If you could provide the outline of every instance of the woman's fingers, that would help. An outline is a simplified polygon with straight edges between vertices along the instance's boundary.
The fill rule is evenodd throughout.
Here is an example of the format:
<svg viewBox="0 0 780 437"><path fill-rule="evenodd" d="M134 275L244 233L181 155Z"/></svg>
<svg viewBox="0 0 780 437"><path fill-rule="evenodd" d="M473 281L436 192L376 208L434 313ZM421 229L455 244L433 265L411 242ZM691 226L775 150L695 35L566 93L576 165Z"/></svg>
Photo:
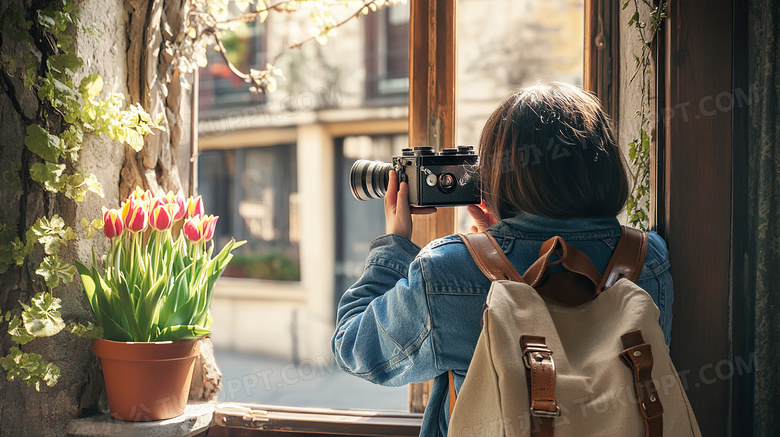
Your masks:
<svg viewBox="0 0 780 437"><path fill-rule="evenodd" d="M394 211L396 207L397 201L397 193L398 189L397 184L397 176L396 172L391 170L389 175L389 179L386 193L384 199L386 210L389 208Z"/></svg>
<svg viewBox="0 0 780 437"><path fill-rule="evenodd" d="M387 234L398 234L411 239L412 227L411 214L429 214L434 213L438 210L433 207L418 208L410 206L408 198L409 192L409 187L406 182L398 183L398 176L394 171L390 171L387 190L384 201L385 203L386 228Z"/></svg>
<svg viewBox="0 0 780 437"><path fill-rule="evenodd" d="M411 216L410 207L408 199L409 188L407 182L402 182L397 192L396 205L396 215L402 217Z"/></svg>
<svg viewBox="0 0 780 437"><path fill-rule="evenodd" d="M490 226L491 226L497 222L498 220L491 214L489 209L483 200L479 205L477 205L485 214L488 220L489 227Z"/></svg>
<svg viewBox="0 0 780 437"><path fill-rule="evenodd" d="M475 205L468 205L467 210L475 222L475 227L477 228L477 232L482 232L491 226L490 219L488 215L479 206Z"/></svg>

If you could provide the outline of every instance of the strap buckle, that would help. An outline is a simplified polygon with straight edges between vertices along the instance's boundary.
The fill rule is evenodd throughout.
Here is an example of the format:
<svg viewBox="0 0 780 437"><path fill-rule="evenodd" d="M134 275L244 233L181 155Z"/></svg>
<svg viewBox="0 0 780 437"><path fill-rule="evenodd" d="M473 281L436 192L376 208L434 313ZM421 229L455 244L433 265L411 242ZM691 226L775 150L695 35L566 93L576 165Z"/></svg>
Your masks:
<svg viewBox="0 0 780 437"><path fill-rule="evenodd" d="M523 356L523 363L527 369L531 369L530 359L533 358L539 361L543 361L546 356L542 354L546 354L550 361L554 370L555 366L552 356L552 351L546 348L530 346L526 346L524 355Z"/></svg>
<svg viewBox="0 0 780 437"><path fill-rule="evenodd" d="M561 415L560 407L556 405L556 410L553 412L546 410L536 409L532 407L530 409L530 413L532 417L550 418L557 417Z"/></svg>

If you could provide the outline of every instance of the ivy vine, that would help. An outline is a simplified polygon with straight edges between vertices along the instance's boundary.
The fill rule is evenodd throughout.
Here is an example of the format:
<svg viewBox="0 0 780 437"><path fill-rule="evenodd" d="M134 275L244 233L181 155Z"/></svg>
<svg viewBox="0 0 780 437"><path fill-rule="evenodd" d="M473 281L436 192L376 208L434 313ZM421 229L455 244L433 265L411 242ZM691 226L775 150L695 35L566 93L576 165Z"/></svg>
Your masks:
<svg viewBox="0 0 780 437"><path fill-rule="evenodd" d="M628 199L626 208L630 225L635 226L644 231L649 228L650 194L650 152L651 144L649 131L650 117L652 109L650 105L651 95L651 82L652 49L658 32L666 16L667 2L661 2L655 6L648 0L626 0L621 7L625 10L633 3L634 12L628 23L628 28L635 29L641 44L641 53L633 55L636 69L630 83L634 83L635 79L640 79L640 108L634 113L639 121L639 127L638 136L629 142L629 159L634 169L631 175L633 187ZM650 8L650 23L640 20L640 4Z"/></svg>
<svg viewBox="0 0 780 437"><path fill-rule="evenodd" d="M85 134L104 134L139 151L144 146L143 136L160 127L161 113L155 121L139 104L124 108L124 95L107 91L107 98L98 98L104 87L103 79L96 73L88 75L75 84L74 75L83 65L83 61L74 50L73 43L76 31L95 36L95 28L83 24L72 0L57 0L45 9L27 11L19 4L8 6L0 21L0 88L15 103L12 78L19 78L25 87L35 92L42 106L34 116L26 115L17 103L14 108L27 125L24 143L29 159L16 163L16 171L2 175L8 189L19 191L30 181L38 184L50 196L61 195L74 201L82 201L89 193L103 197L103 188L95 176L77 165ZM27 302L19 302L19 307L0 309L0 323L7 323L7 332L16 345L0 361L9 381L20 380L40 391L42 383L50 387L56 384L61 370L38 354L25 352L19 347L39 337L50 337L64 330L83 337L93 338L101 334L100 328L75 322L65 323L60 312L61 300L53 294L56 288L73 280L76 270L73 264L60 257L61 249L80 235L90 239L102 225L101 220L82 219L80 223L68 225L62 217L54 214L24 221L34 223L25 231L20 233L20 223L10 223L0 216L0 274L31 261L28 257L38 243L43 248L43 258L35 272L46 287Z"/></svg>

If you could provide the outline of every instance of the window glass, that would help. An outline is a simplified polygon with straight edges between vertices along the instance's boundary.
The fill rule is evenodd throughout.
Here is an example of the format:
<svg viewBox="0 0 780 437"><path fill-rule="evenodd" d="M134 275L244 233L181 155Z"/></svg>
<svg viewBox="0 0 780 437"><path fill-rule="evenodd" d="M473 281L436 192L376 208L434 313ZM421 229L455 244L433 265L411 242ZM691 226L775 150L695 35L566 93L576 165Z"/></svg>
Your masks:
<svg viewBox="0 0 780 437"><path fill-rule="evenodd" d="M487 118L503 99L515 90L538 81L562 81L582 86L584 69L584 0L550 0L541 2L509 0L459 0L458 4L457 53L457 140L459 144L477 145L480 132ZM459 232L467 232L473 223L465 208L458 208L457 217Z"/></svg>
<svg viewBox="0 0 780 437"><path fill-rule="evenodd" d="M405 96L408 91L409 47L409 25L410 11L408 4L377 11L366 19L365 35L366 41L366 53L365 57L366 79L365 87L367 100L387 98L395 96Z"/></svg>
<svg viewBox="0 0 780 437"><path fill-rule="evenodd" d="M214 116L253 104L258 104L264 102L266 96L248 92L249 87L243 80L232 73L230 69L224 61L220 52L208 46L207 51L208 64L199 70L199 108L200 116ZM266 40L267 24L253 21L240 23L234 30L221 32L221 39L225 48L225 53L228 58L238 70L245 72L252 68L265 65L266 59ZM237 16L238 12L234 3L230 3L230 10L233 16Z"/></svg>
<svg viewBox="0 0 780 437"><path fill-rule="evenodd" d="M313 42L278 57L277 65L284 73L275 92L257 96L248 91L248 86L226 71L218 53L212 53L209 66L201 70L198 187L208 212L220 216L216 239L219 247L231 237L247 240L217 284L212 304L214 353L224 375L220 401L267 403L296 406L408 410L408 387L380 387L338 370L331 355L329 341L333 332L337 305L344 291L359 279L371 241L385 231L383 200L356 201L351 194L348 177L352 164L360 158L388 162L407 145L409 42L409 4L380 9L340 27L324 46ZM457 144L477 144L480 128L499 102L516 88L537 80L558 80L582 84L584 0L458 0ZM242 69L263 68L267 59L275 57L279 49L310 36L310 2L300 2L302 10L294 14L271 12L265 24L255 23L238 32L228 50ZM355 12L342 4L332 10L337 23ZM458 230L467 231L471 221L465 211L458 211Z"/></svg>
<svg viewBox="0 0 780 437"><path fill-rule="evenodd" d="M266 147L204 152L200 157L198 186L207 212L220 216L215 239L220 246L232 237L238 240L247 240L246 244L237 250L223 276L229 277L287 281L298 281L300 277L296 214L297 182L295 170L295 148L292 144Z"/></svg>

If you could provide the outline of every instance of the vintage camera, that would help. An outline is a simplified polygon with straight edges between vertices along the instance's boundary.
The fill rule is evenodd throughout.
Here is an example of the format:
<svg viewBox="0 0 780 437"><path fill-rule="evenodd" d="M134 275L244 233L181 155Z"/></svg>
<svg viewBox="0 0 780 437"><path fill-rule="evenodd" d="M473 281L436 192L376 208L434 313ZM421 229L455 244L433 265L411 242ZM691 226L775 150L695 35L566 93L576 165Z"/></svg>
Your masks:
<svg viewBox="0 0 780 437"><path fill-rule="evenodd" d="M378 161L362 160L356 161L350 170L350 185L353 196L359 200L365 200L384 197L387 189L390 170L396 171L399 177L399 182L407 182L409 186L409 205L420 207L447 207L481 203L481 197L476 168L478 158L472 146L461 146L437 152L431 146L418 146L413 148L403 148L401 156L394 156L392 164Z"/></svg>

